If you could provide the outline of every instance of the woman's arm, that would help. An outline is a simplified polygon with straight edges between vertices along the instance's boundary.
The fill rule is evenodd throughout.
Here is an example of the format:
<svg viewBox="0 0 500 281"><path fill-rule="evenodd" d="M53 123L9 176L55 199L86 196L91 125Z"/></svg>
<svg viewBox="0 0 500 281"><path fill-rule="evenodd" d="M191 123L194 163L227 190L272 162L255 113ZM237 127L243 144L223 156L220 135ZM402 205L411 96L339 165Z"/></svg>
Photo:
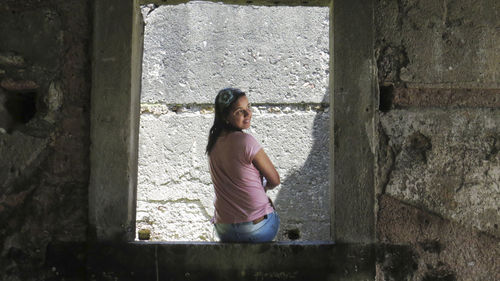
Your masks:
<svg viewBox="0 0 500 281"><path fill-rule="evenodd" d="M273 164L263 149L260 149L254 157L252 162L254 165L266 179L267 183L265 187L267 191L267 189L272 189L280 184L280 177Z"/></svg>

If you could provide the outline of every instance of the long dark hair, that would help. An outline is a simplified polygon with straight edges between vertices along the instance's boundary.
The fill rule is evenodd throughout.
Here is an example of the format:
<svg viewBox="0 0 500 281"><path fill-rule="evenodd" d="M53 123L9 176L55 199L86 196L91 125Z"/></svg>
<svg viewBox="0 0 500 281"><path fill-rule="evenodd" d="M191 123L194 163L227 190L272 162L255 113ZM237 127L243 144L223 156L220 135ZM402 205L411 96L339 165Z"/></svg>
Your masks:
<svg viewBox="0 0 500 281"><path fill-rule="evenodd" d="M215 111L215 116L213 125L209 132L208 143L206 147L206 154L209 155L219 136L224 130L235 131L242 130L237 128L236 128L226 121L226 118L228 115L232 106L240 97L245 96L244 92L238 89L234 88L226 88L219 91L215 99L214 105Z"/></svg>

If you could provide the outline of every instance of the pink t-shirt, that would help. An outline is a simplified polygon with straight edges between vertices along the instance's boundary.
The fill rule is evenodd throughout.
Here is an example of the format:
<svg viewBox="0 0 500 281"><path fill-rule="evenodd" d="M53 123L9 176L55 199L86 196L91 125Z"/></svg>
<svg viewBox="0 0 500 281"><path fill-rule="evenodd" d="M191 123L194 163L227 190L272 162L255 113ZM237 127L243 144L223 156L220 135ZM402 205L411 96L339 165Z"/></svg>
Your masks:
<svg viewBox="0 0 500 281"><path fill-rule="evenodd" d="M265 192L264 188L261 181L260 173L252 163L253 158L262 148L253 136L243 132L235 131L218 138L210 153L209 160L211 176L215 191L215 214L214 218L216 223L236 223L252 221L274 211Z"/></svg>

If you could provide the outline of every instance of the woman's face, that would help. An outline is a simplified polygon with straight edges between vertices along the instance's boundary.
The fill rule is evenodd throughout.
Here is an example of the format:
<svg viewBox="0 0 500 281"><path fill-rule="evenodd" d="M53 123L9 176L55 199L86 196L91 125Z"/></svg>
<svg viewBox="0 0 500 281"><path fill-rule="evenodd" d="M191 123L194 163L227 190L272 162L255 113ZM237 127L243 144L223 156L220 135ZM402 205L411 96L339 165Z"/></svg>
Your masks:
<svg viewBox="0 0 500 281"><path fill-rule="evenodd" d="M233 105L228 115L226 120L233 126L240 129L249 129L251 122L252 114L249 102L247 96L241 96Z"/></svg>

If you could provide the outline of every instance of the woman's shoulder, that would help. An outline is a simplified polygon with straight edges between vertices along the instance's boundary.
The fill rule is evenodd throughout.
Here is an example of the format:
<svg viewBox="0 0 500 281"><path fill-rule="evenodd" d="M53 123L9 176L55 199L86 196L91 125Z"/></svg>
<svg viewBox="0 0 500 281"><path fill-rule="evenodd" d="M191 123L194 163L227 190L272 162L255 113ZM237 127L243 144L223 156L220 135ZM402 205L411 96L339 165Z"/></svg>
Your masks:
<svg viewBox="0 0 500 281"><path fill-rule="evenodd" d="M248 142L257 142L257 140L251 134L241 131L237 131L230 133L231 138L232 138L239 141Z"/></svg>
<svg viewBox="0 0 500 281"><path fill-rule="evenodd" d="M230 138L240 139L244 139L242 140L249 139L256 139L253 136L248 133L246 133L242 131L235 131L228 134L232 137Z"/></svg>

